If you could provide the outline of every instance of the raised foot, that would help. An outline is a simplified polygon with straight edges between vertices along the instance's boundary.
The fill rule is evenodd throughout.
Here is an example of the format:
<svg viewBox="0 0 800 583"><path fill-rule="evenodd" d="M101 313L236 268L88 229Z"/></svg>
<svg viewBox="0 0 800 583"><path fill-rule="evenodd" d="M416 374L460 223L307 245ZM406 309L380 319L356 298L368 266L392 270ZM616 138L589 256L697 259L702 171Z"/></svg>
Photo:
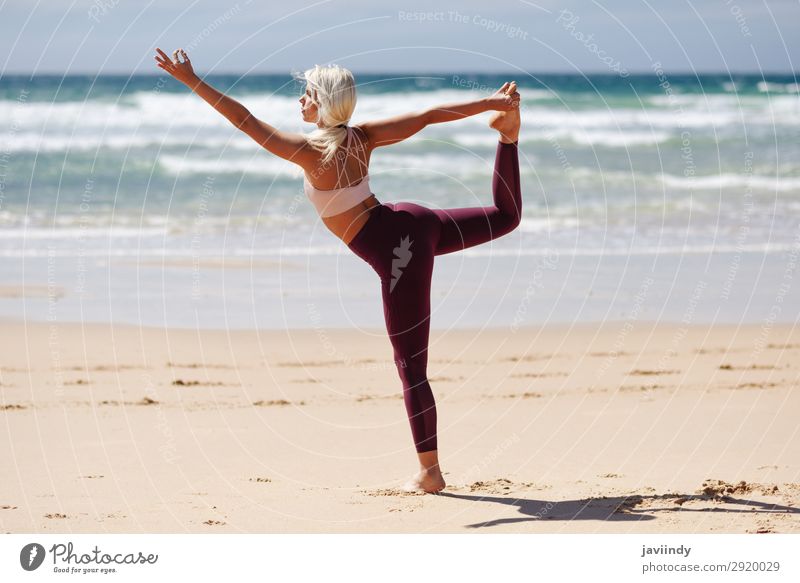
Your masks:
<svg viewBox="0 0 800 583"><path fill-rule="evenodd" d="M495 112L491 117L489 121L489 125L500 133L500 141L507 143L512 143L518 141L520 126L520 117L519 110L516 108L507 112Z"/></svg>
<svg viewBox="0 0 800 583"><path fill-rule="evenodd" d="M500 133L500 141L507 143L512 143L518 140L519 133L521 122L519 107L515 107L508 111L497 111L489 118L489 126ZM510 87L505 92L511 95L516 94L516 84L512 83Z"/></svg>
<svg viewBox="0 0 800 583"><path fill-rule="evenodd" d="M436 493L444 489L446 485L440 470L436 469L434 470L422 470L419 472L403 486L403 490L409 492L416 492L423 491L427 493Z"/></svg>

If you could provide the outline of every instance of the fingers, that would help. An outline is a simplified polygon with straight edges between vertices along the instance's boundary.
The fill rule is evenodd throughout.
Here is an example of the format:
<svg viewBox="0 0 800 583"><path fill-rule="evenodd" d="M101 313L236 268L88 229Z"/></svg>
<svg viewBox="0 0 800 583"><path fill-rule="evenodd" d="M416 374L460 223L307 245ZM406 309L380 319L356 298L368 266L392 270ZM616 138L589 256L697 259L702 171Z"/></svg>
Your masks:
<svg viewBox="0 0 800 583"><path fill-rule="evenodd" d="M169 72L174 72L177 65L190 64L190 60L184 49L178 49L173 52L171 57L166 54L158 46L156 49L157 55L153 56L159 67Z"/></svg>
<svg viewBox="0 0 800 583"><path fill-rule="evenodd" d="M156 51L159 53L153 58L161 65L170 65L173 63L168 56L160 49L156 47Z"/></svg>
<svg viewBox="0 0 800 583"><path fill-rule="evenodd" d="M506 92L507 89L509 85L509 82L505 82L498 91L499 92Z"/></svg>
<svg viewBox="0 0 800 583"><path fill-rule="evenodd" d="M182 64L188 62L189 60L188 56L181 47L173 52L173 61L177 64Z"/></svg>

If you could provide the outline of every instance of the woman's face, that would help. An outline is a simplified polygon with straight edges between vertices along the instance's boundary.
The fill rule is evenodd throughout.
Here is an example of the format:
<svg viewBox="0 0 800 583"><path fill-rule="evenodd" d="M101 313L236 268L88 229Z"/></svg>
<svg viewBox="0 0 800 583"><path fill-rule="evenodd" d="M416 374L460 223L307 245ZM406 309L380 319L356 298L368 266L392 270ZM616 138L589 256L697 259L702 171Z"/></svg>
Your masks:
<svg viewBox="0 0 800 583"><path fill-rule="evenodd" d="M318 109L316 104L312 100L311 88L307 85L303 94L299 99L301 106L301 112L304 122L316 123L318 116Z"/></svg>

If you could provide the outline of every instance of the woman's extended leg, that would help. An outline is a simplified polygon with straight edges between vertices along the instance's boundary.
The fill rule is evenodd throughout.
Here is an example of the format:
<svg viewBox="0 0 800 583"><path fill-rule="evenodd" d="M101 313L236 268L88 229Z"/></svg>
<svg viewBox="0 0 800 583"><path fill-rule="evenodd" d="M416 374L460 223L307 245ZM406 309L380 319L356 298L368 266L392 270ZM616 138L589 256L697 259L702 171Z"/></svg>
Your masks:
<svg viewBox="0 0 800 583"><path fill-rule="evenodd" d="M449 209L432 209L441 223L441 232L435 254L440 255L461 250L493 240L506 234L516 228L521 221L522 203L518 154L519 110L514 110L494 115L489 124L500 132L500 140L497 145L494 169L492 180L493 205L485 207L472 207Z"/></svg>

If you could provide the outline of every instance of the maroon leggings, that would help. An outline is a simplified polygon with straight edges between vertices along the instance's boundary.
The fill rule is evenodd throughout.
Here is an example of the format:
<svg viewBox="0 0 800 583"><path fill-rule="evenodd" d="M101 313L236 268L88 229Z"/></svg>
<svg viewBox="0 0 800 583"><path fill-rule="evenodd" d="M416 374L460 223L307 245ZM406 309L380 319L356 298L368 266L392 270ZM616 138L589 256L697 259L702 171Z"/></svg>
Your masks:
<svg viewBox="0 0 800 583"><path fill-rule="evenodd" d="M370 265L380 277L386 326L394 351L394 358L403 387L404 400L417 453L437 449L435 400L427 377L427 366L430 320L430 295L434 256L450 253L490 241L510 232L520 223L522 209L517 144L498 142L492 184L493 206L449 209L433 209L410 202L384 203L371 207L367 221L349 244L350 249Z"/></svg>

